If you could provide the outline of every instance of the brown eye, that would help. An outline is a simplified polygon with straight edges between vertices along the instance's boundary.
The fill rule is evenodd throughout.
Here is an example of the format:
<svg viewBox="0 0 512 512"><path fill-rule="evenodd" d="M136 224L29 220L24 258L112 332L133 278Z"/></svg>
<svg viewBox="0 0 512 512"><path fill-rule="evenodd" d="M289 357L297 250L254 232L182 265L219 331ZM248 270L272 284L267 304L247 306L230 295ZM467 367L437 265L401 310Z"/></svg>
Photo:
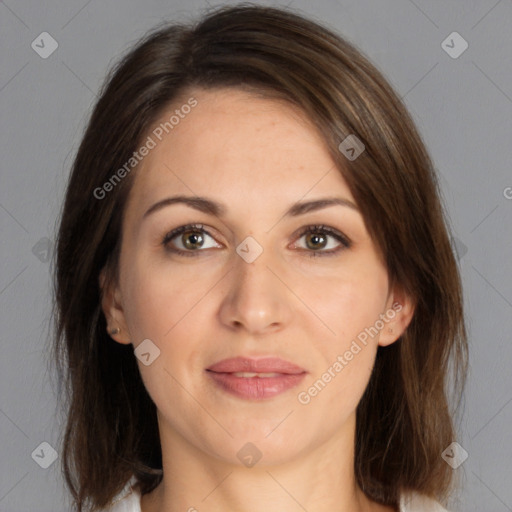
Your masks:
<svg viewBox="0 0 512 512"><path fill-rule="evenodd" d="M314 257L319 256L332 256L343 250L351 247L351 242L348 238L338 231L328 227L322 225L318 226L309 226L302 231L298 239L305 237L305 247L302 247L306 252L308 256ZM338 246L328 247L330 238L338 241ZM328 250L322 250L326 248L327 246Z"/></svg>
<svg viewBox="0 0 512 512"><path fill-rule="evenodd" d="M309 233L305 235L306 239L306 245L310 248L314 250L319 248L321 249L325 247L327 243L327 237L323 234L313 233Z"/></svg>
<svg viewBox="0 0 512 512"><path fill-rule="evenodd" d="M181 236L181 241L187 250L188 249L194 250L198 248L197 245L201 246L204 242L204 238L201 232L195 231L185 231Z"/></svg>
<svg viewBox="0 0 512 512"><path fill-rule="evenodd" d="M202 251L199 249L206 249L220 246L215 243L208 245L210 246L204 245L208 238L215 239L204 229L202 225L186 225L177 228L165 235L162 241L162 245L170 252L176 253L181 255L192 256L198 255Z"/></svg>

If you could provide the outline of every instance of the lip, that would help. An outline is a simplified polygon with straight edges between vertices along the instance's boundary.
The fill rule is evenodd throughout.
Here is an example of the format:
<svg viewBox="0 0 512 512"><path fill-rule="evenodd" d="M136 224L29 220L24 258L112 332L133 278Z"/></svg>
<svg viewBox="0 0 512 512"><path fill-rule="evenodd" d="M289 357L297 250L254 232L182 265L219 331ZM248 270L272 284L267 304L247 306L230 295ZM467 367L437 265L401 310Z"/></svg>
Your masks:
<svg viewBox="0 0 512 512"><path fill-rule="evenodd" d="M243 399L255 400L274 397L298 385L308 372L304 369L288 361L273 357L254 359L243 357L237 357L220 361L206 369L208 376L224 391ZM241 373L256 374L267 374L259 376L236 375Z"/></svg>
<svg viewBox="0 0 512 512"><path fill-rule="evenodd" d="M210 366L207 370L219 373L231 373L242 372L265 373L298 374L305 372L304 369L290 362L280 358L272 357L258 358L258 359L242 357L237 357L222 360Z"/></svg>

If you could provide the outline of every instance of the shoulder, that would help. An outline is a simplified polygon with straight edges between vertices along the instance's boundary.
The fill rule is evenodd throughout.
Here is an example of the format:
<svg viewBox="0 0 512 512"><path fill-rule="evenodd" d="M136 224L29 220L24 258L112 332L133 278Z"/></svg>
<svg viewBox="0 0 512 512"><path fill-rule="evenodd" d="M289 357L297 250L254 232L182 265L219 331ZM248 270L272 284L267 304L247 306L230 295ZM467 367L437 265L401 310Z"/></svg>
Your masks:
<svg viewBox="0 0 512 512"><path fill-rule="evenodd" d="M114 498L110 507L103 510L102 512L141 512L141 506L140 501L141 499L140 492L131 487L137 482L134 475L127 483L121 492Z"/></svg>
<svg viewBox="0 0 512 512"><path fill-rule="evenodd" d="M441 506L441 504L431 498L414 492L402 494L400 501L400 512L450 512Z"/></svg>

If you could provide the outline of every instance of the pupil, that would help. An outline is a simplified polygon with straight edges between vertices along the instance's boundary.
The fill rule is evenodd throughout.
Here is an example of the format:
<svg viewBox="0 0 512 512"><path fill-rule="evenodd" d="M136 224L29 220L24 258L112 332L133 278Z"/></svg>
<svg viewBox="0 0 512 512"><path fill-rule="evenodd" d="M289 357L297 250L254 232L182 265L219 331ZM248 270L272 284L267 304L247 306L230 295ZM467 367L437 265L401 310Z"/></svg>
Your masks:
<svg viewBox="0 0 512 512"><path fill-rule="evenodd" d="M315 234L312 235L311 234L309 238L308 236L308 240L313 240L313 244L317 244L319 240L324 238L324 235L321 235L319 236ZM322 246L324 245L326 244L322 244ZM316 248L315 246L314 248Z"/></svg>
<svg viewBox="0 0 512 512"><path fill-rule="evenodd" d="M194 232L188 232L193 234L191 234L185 237L185 246L188 248L194 249L196 248L194 244L202 242L202 236L200 233ZM193 243L188 243L190 242L188 241L192 239L196 240L191 242Z"/></svg>

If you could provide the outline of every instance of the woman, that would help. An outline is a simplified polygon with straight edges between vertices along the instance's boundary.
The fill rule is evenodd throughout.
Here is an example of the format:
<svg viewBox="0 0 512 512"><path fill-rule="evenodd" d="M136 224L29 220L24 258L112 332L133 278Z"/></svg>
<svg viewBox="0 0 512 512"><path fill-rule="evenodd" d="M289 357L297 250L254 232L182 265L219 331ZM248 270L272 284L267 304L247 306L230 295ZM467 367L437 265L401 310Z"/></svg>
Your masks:
<svg viewBox="0 0 512 512"><path fill-rule="evenodd" d="M285 10L243 5L218 9L193 25L166 25L151 32L112 70L93 113L73 166L62 213L57 249L55 358L68 390L68 417L63 448L63 471L77 510L143 511L310 511L440 511L453 488L453 470L440 456L456 437L446 384L449 373L460 397L467 361L460 278L450 243L432 163L405 107L380 73L350 43L316 23Z"/></svg>

